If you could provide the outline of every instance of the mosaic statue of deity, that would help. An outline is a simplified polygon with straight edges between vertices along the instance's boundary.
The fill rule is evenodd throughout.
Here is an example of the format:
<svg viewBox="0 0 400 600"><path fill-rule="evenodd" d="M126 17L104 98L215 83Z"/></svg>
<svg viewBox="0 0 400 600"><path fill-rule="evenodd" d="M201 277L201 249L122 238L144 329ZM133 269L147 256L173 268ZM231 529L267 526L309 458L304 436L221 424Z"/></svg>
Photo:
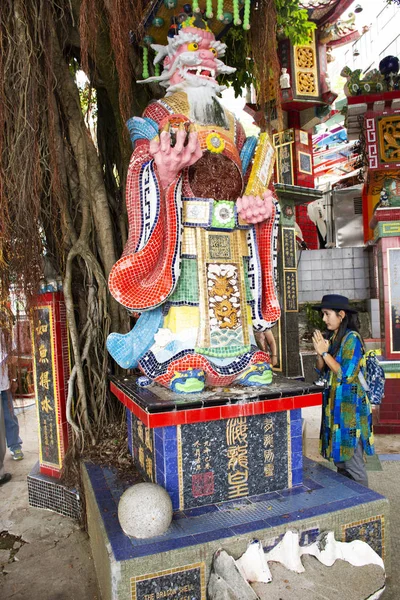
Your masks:
<svg viewBox="0 0 400 600"><path fill-rule="evenodd" d="M139 378L145 383L156 382L177 392L200 392L207 386L225 386L230 385L259 386L272 383L271 358L262 341L281 314L275 287L276 235L279 207L268 185L257 195L245 193L257 143L256 137L247 138L240 123L218 100L223 89L217 82L217 75L235 72L221 61L227 46L217 40L201 17L189 16L168 38L167 46L153 44L156 53L155 64L163 62L163 74L144 81L158 80L166 89L165 98L149 103L142 117L133 117L128 123L134 148L128 171L126 200L129 223L129 237L122 256L112 269L109 279L109 288L116 300L129 310L140 315L132 331L126 334L111 333L107 341L108 350L120 366L129 369L138 367L145 377Z"/></svg>

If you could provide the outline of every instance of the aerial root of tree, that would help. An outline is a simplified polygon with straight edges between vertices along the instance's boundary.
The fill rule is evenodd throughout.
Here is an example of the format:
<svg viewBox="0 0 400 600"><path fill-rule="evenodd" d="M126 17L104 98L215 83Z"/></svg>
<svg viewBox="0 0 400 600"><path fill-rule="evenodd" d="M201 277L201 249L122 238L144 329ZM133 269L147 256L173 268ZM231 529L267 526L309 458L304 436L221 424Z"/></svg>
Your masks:
<svg viewBox="0 0 400 600"><path fill-rule="evenodd" d="M122 39L116 39L119 19L124 19L123 32L136 27L127 13L132 0L109 0L104 4L97 0L3 0L0 12L0 246L0 300L6 301L11 281L21 288L29 306L34 305L40 279L46 271L63 279L63 289L66 306L72 365L68 388L67 412L77 446L82 449L86 441L93 444L110 417L121 412L112 403L107 390L107 372L110 366L106 346L108 331L127 330L129 316L111 297L107 290L107 280L110 269L122 253L126 233L124 183L130 144L123 130L125 117L139 112L148 100L142 87L137 95L133 74L139 54ZM102 117L97 125L99 137L95 137L84 114L81 91L77 87L75 70L84 63L90 86L98 92L97 111ZM96 26L79 30L81 5L102 15ZM125 89L123 102L119 97L121 80ZM128 114L121 118L120 111L121 101ZM121 48L113 55L112 47ZM87 60L82 61L81 48Z"/></svg>

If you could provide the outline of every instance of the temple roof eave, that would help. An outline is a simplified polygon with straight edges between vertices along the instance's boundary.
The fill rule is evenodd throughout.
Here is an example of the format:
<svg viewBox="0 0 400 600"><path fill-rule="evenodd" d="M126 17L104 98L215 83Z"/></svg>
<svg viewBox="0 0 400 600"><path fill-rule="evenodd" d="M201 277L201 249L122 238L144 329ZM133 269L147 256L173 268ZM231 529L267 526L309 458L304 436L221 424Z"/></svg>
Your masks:
<svg viewBox="0 0 400 600"><path fill-rule="evenodd" d="M327 23L331 23L339 19L344 12L348 9L353 2L353 0L300 0L300 6L308 10L310 20L314 21L319 27Z"/></svg>

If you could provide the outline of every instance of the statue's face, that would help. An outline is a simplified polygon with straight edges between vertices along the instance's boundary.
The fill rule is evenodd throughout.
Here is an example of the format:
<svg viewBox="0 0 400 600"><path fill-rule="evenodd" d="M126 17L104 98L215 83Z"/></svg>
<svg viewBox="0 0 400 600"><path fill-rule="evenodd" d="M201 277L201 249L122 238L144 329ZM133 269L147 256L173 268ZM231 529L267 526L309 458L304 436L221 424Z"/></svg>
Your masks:
<svg viewBox="0 0 400 600"><path fill-rule="evenodd" d="M216 79L218 68L217 60L218 54L217 50L213 46L215 39L214 35L210 32L192 28L186 28L185 32L194 34L196 41L190 41L179 46L175 53L172 57L167 56L163 64L168 67L172 74L169 82L171 86L184 82L194 87L205 86L209 83L216 83ZM220 65L222 61L218 61Z"/></svg>

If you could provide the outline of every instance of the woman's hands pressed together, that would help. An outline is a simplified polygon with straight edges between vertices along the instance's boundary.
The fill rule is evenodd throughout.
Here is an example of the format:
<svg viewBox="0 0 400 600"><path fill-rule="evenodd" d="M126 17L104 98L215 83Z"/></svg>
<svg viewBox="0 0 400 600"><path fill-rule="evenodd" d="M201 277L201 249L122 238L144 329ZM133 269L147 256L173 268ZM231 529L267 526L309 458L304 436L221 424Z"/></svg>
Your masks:
<svg viewBox="0 0 400 600"><path fill-rule="evenodd" d="M328 352L329 346L329 341L324 338L320 330L315 330L312 338L314 349L317 353L317 354L322 356L323 352Z"/></svg>

